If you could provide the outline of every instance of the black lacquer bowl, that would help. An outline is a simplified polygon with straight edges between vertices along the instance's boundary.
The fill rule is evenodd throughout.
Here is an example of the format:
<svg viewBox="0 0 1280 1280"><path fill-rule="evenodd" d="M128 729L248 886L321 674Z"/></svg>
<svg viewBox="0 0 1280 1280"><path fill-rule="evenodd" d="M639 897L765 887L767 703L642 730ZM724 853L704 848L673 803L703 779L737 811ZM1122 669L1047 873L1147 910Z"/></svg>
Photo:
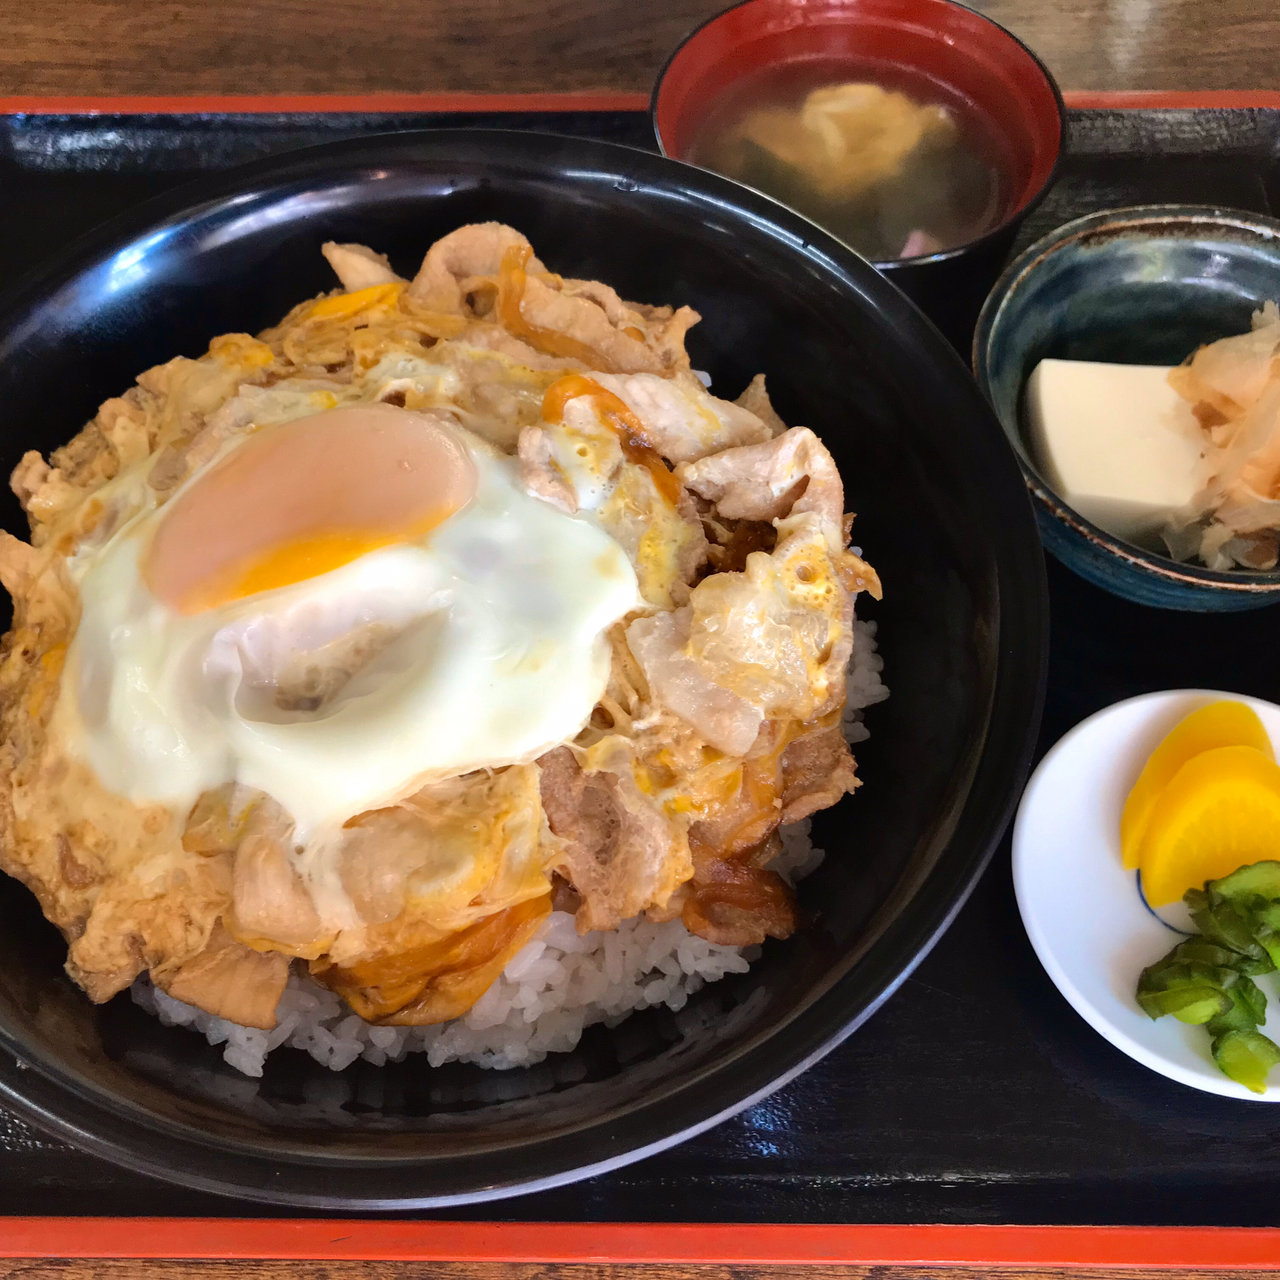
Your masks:
<svg viewBox="0 0 1280 1280"><path fill-rule="evenodd" d="M886 601L864 611L878 622L892 698L870 711L871 741L859 750L864 787L813 825L828 858L801 890L808 921L792 940L770 944L749 974L704 988L680 1013L648 1011L613 1029L591 1028L576 1051L530 1069L496 1073L457 1064L433 1071L422 1060L332 1073L293 1049L276 1053L259 1082L238 1075L195 1033L161 1027L124 997L95 1008L61 972L64 945L17 882L0 884L0 1092L7 1103L92 1152L181 1183L268 1202L346 1210L442 1205L505 1195L605 1171L698 1132L783 1084L864 1021L904 978L949 921L989 857L1023 779L1039 715L1047 617L1041 553L1021 474L994 418L957 357L902 296L862 260L803 220L740 187L676 162L619 147L544 136L460 131L385 136L289 154L186 188L108 226L0 302L0 400L6 469L28 448L53 449L142 369L177 354L198 355L214 334L265 327L296 301L333 285L318 249L324 239L367 241L409 273L430 241L465 221L500 218L520 227L555 271L612 282L627 298L691 303L704 315L689 344L693 360L730 396L762 369L783 417L818 429L842 465L860 543L886 582ZM11 500L5 523L23 530Z"/></svg>

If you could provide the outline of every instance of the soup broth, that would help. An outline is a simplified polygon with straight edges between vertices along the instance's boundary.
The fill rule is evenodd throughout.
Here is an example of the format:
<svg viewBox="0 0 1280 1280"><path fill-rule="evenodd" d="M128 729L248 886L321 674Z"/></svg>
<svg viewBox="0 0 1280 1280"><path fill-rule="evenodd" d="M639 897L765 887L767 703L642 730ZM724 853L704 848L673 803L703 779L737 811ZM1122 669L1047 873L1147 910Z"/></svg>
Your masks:
<svg viewBox="0 0 1280 1280"><path fill-rule="evenodd" d="M948 250L977 238L1002 221L1009 197L992 129L964 101L948 96L940 85L904 70L823 60L770 67L734 86L708 113L686 151L689 160L763 191L815 220L872 261L885 261Z"/></svg>

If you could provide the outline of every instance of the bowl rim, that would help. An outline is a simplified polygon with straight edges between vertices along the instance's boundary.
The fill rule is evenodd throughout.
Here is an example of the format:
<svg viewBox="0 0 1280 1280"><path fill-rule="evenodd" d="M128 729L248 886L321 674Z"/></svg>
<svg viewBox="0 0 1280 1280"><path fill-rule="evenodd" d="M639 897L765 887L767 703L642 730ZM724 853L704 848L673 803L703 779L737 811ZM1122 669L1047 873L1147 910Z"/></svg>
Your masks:
<svg viewBox="0 0 1280 1280"><path fill-rule="evenodd" d="M1151 203L1098 210L1070 220L1032 242L1009 263L989 292L978 317L971 349L971 365L975 378L998 420L1017 458L1027 486L1039 509L1066 527L1072 535L1096 545L1128 569L1181 588L1222 590L1238 595L1266 595L1280 590L1280 570L1216 570L1149 551L1102 529L1068 505L1047 482L1029 454L1016 423L1009 424L995 406L991 393L991 349L1011 298L1038 274L1042 264L1066 248L1112 230L1168 227L1182 223L1235 228L1247 232L1261 232L1259 243L1273 241L1280 254L1280 218L1225 206L1176 203Z"/></svg>
<svg viewBox="0 0 1280 1280"><path fill-rule="evenodd" d="M1041 185L997 223L982 234L959 245L933 253L882 260L865 259L881 271L907 267L917 268L947 262L996 245L1040 205L1058 178L1067 146L1067 108L1059 85L1045 63L1026 42L988 15L956 0L931 0L947 7L964 10L967 15L992 28L1013 43L1034 65L1048 87L1055 103L1058 131L1053 162ZM722 20L731 12L771 0L737 0L732 4L707 18L688 31L667 56L659 71L650 94L649 113L652 131L660 154L679 163L692 163L667 151L658 123L659 101L664 83L676 60L703 32ZM716 175L770 200L799 217L808 217L761 189L717 173ZM850 20L857 14L856 7L850 7ZM803 10L805 4L800 0L796 10Z"/></svg>
<svg viewBox="0 0 1280 1280"><path fill-rule="evenodd" d="M985 716L983 747L938 841L939 857L913 894L912 910L889 920L856 965L769 1034L763 1032L663 1092L515 1147L520 1167L502 1150L459 1156L366 1157L303 1147L296 1135L266 1147L175 1121L75 1077L25 1045L21 1026L0 1025L0 1098L37 1126L117 1164L200 1190L278 1205L341 1211L421 1209L480 1202L555 1187L621 1167L706 1130L784 1085L860 1027L909 976L961 908L1008 826L1035 747L1044 694L1048 641L1047 587L1032 508L995 423L975 438L994 468L1008 467L1007 483L994 493L1011 534L991 562L1001 644ZM100 261L169 225L297 186L400 164L437 172L458 152L528 173L566 155L629 184L649 180L745 219L884 312L886 326L918 338L953 375L965 418L995 418L958 356L906 298L846 246L766 198L721 177L649 152L606 142L514 131L457 128L408 130L335 141L282 153L196 179L133 208L69 245L0 296L0 333L19 327L41 300ZM607 1131L600 1157L583 1162L581 1138ZM1019 644L1009 645L1010 599L1018 601ZM330 1189L341 1172L357 1173L344 1193Z"/></svg>

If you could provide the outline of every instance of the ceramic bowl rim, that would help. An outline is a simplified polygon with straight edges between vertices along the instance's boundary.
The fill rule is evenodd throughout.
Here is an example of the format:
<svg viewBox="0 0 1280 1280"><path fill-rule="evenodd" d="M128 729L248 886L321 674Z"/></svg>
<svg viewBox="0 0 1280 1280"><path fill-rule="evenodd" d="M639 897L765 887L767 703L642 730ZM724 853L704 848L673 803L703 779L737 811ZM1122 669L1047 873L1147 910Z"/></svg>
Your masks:
<svg viewBox="0 0 1280 1280"><path fill-rule="evenodd" d="M952 8L962 9L1011 41L1033 64L1049 89L1055 104L1058 130L1053 163L1040 186L989 229L973 239L936 253L881 260L869 260L876 269L883 272L905 267L917 268L953 261L998 243L1040 205L1057 180L1067 148L1067 109L1060 87L1044 61L1018 36L988 15L955 0L935 0ZM659 101L664 83L678 56L703 33L731 12L769 0L737 0L696 25L674 47L661 66L650 94L649 115L654 138L661 156L688 164L693 162L668 152L658 124ZM766 192L717 174L779 205L798 217L808 218ZM850 9L851 19L857 11Z"/></svg>
<svg viewBox="0 0 1280 1280"><path fill-rule="evenodd" d="M971 353L972 370L1015 453L1029 491L1040 510L1065 527L1070 535L1098 547L1128 570L1183 588L1246 595L1265 595L1280 591L1280 570L1221 570L1175 561L1110 534L1070 507L1048 484L1028 454L1017 424L1010 424L996 408L991 393L990 360L993 343L1011 299L1038 275L1044 263L1069 247L1112 231L1164 228L1184 224L1228 227L1259 234L1259 244L1273 243L1280 256L1280 218L1216 205L1154 203L1101 210L1070 220L1036 240L1013 259L994 284L983 305L975 329Z"/></svg>

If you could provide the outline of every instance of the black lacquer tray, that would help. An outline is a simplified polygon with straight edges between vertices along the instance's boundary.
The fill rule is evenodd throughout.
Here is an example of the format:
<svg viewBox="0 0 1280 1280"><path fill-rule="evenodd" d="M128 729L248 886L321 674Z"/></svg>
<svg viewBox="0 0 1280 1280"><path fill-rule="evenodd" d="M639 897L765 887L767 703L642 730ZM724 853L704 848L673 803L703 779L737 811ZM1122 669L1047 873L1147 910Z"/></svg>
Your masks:
<svg viewBox="0 0 1280 1280"><path fill-rule="evenodd" d="M1058 995L1034 957L1016 913L1005 844L946 937L880 1013L850 1040L774 1097L696 1139L605 1178L447 1214L453 1219L561 1222L1064 1224L1273 1226L1280 1224L1280 1108L1246 1105L1191 1091L1139 1067L1096 1036ZM469 124L551 130L652 147L648 118L640 112L448 113L295 112L276 114L16 114L0 117L0 280L24 270L83 230L189 177L294 146L397 128ZM1050 678L1041 750L1089 713L1123 697L1160 688L1207 685L1280 701L1280 611L1216 616L1166 613L1120 602L1051 563L1052 625ZM1105 207L1161 201L1211 203L1280 215L1280 108L1168 109L1072 110L1069 152L1053 190L1021 232L1020 245L1078 214ZM38 1134L0 1110L0 1215L268 1216L260 1206L173 1188L112 1167Z"/></svg>

